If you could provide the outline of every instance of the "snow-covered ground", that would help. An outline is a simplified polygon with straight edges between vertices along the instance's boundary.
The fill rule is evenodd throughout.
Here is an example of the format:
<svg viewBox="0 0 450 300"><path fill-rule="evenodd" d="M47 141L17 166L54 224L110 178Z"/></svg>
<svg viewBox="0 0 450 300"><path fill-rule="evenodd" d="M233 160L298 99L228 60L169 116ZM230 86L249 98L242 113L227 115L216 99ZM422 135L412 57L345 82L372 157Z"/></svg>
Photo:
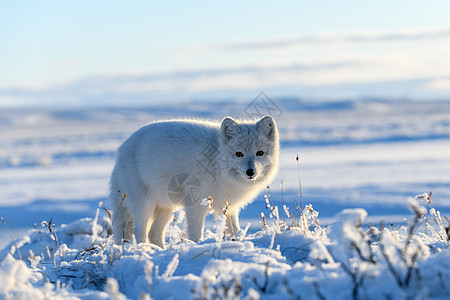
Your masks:
<svg viewBox="0 0 450 300"><path fill-rule="evenodd" d="M184 104L135 108L30 109L26 108L5 109L0 111L0 212L15 239L22 243L21 251L26 265L19 261L17 251L14 259L6 254L15 248L4 225L0 230L0 249L6 247L1 254L0 277L12 278L0 288L3 297L39 295L90 298L118 296L115 285L129 298L139 298L142 292L156 298L203 298L214 293L235 292L239 297L290 298L349 299L357 285L357 297L366 298L408 296L410 292L445 300L450 290L449 246L429 229L425 232L428 236L418 236L408 251L417 253L412 269L404 259L411 260L411 256L391 258L402 279L397 279L379 244L391 249L406 249L408 224L405 220L413 215L408 208L408 198L432 190L432 205L444 215L450 216L450 102L355 101L307 102L291 99L279 99L276 103L280 110L271 110L279 125L281 138L280 170L270 189L274 204L282 208L282 198L291 211L299 197L299 172L304 204L311 204L319 214L320 224L328 229L322 234L301 227L274 235L276 226L262 231L258 217L263 212L271 225L263 193L241 213L241 225L251 224L246 239L222 242L213 226L212 216L208 218L209 238L197 245L180 241L178 230L182 230L182 224L174 224L167 240L172 249L162 250L136 245L112 248L105 232L100 234L93 220L100 202L106 200L109 176L113 166L117 147L130 133L151 120L178 117L192 117L220 119L228 115L245 117L251 108L245 103L224 102L218 103L193 102ZM374 236L386 239L383 243L372 237L372 249L378 263L364 261L356 252L353 258L343 258L337 245L348 242L357 226L342 224L353 218L362 218L364 213L358 210L337 216L344 208L362 208L369 213L363 225L384 223L397 237L390 241L387 232ZM54 264L51 243L40 222L51 220L55 223L60 245ZM107 214L101 209L99 223L107 230ZM97 246L81 258L75 254L91 246ZM402 282L409 270L416 272L409 283ZM444 284L430 283L428 276L437 276ZM111 264L111 254L114 250L118 253ZM30 256L30 249L37 258L25 259ZM61 286L45 284L58 281ZM345 250L352 256L355 249ZM430 224L440 229L430 218ZM268 113L261 107L259 113ZM375 289L380 283L384 289Z"/></svg>

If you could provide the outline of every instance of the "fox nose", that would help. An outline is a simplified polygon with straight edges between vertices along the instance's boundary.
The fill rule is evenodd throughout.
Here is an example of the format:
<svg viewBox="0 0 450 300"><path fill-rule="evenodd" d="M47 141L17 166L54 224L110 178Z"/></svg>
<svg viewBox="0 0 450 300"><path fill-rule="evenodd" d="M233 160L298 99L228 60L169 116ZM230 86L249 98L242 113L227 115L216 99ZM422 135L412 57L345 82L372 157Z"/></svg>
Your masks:
<svg viewBox="0 0 450 300"><path fill-rule="evenodd" d="M246 172L247 176L252 177L255 173L256 172L252 169L247 169L247 170Z"/></svg>

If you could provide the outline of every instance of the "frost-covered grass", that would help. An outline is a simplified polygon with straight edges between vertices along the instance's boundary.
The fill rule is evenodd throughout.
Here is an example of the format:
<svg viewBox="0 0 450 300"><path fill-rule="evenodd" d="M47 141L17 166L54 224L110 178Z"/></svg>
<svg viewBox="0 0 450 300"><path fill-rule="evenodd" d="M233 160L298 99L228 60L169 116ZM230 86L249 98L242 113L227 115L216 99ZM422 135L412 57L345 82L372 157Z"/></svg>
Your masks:
<svg viewBox="0 0 450 300"><path fill-rule="evenodd" d="M0 298L13 299L73 298L92 299L152 299L201 299L447 299L450 292L450 272L449 227L434 207L429 194L421 194L410 200L412 216L407 225L397 228L365 224L366 211L362 209L348 209L339 213L334 224L324 227L320 223L319 213L310 205L279 209L271 203L270 189L266 197L268 216L261 219L261 230L253 234L237 233L231 236L224 236L223 231L226 217L216 217L213 228L207 228L204 239L196 245L185 238L182 211L176 213L167 231L166 250L150 244L137 244L133 241L119 245L112 245L111 226L114 215L110 216L108 211L99 206L95 218L84 218L67 225L55 225L50 221L39 224L24 237L19 238L0 253Z"/></svg>

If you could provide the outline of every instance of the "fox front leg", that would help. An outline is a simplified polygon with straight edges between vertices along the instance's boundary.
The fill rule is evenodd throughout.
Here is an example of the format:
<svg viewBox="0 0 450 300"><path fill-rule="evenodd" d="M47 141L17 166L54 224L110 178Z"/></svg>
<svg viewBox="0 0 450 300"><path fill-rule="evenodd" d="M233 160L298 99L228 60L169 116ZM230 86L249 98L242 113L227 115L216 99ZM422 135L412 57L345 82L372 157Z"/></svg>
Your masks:
<svg viewBox="0 0 450 300"><path fill-rule="evenodd" d="M204 224L207 212L207 207L200 205L193 205L191 206L185 207L186 218L187 222L187 227L188 239L192 241L197 242L203 237Z"/></svg>

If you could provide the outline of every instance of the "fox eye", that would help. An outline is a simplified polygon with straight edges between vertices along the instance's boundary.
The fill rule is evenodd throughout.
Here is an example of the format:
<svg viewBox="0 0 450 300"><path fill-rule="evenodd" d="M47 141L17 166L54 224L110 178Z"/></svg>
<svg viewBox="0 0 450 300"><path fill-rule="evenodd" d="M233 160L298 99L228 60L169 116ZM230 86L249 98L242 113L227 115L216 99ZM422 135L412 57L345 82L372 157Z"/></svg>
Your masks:
<svg viewBox="0 0 450 300"><path fill-rule="evenodd" d="M263 156L264 152L260 150L261 151L257 151L256 154L258 156Z"/></svg>
<svg viewBox="0 0 450 300"><path fill-rule="evenodd" d="M241 152L237 152L234 154L238 157L243 157L243 153Z"/></svg>

